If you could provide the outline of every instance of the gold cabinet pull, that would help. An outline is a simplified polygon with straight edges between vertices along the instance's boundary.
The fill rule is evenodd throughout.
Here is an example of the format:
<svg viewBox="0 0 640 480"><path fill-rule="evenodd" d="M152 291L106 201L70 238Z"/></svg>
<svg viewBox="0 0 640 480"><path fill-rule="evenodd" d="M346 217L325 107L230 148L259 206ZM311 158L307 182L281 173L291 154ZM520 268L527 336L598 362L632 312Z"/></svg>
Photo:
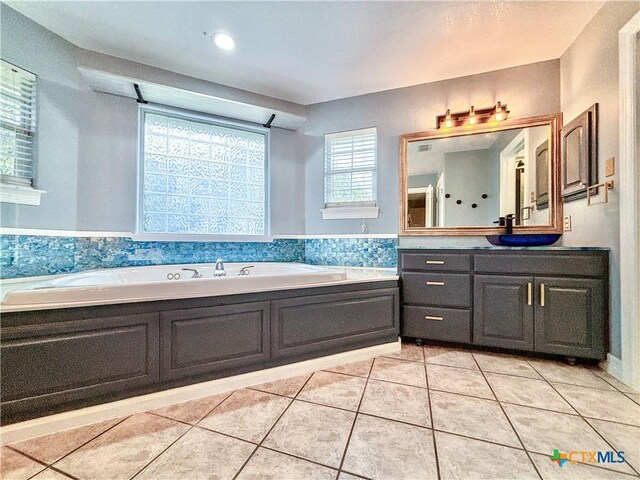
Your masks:
<svg viewBox="0 0 640 480"><path fill-rule="evenodd" d="M540 285L540 304L543 308L545 305L545 285L546 284L542 283Z"/></svg>
<svg viewBox="0 0 640 480"><path fill-rule="evenodd" d="M431 316L427 315L423 318L425 318L425 320L436 321L442 321L443 319L443 317L439 316Z"/></svg>
<svg viewBox="0 0 640 480"><path fill-rule="evenodd" d="M440 260L426 260L426 264L429 265L444 265L445 263L444 261Z"/></svg>
<svg viewBox="0 0 640 480"><path fill-rule="evenodd" d="M444 286L445 284L445 282L433 281L427 281L426 284L430 286Z"/></svg>
<svg viewBox="0 0 640 480"><path fill-rule="evenodd" d="M527 287L527 295L528 301L527 299L528 306L531 306L532 304L532 283L530 282L528 282Z"/></svg>

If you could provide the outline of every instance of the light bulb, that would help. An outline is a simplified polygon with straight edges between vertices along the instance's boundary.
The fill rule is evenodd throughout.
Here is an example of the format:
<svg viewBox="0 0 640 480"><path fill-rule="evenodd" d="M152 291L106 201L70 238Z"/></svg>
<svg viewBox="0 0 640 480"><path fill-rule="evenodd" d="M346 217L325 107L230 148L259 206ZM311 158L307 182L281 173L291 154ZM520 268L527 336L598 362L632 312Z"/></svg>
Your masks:
<svg viewBox="0 0 640 480"><path fill-rule="evenodd" d="M229 34L222 32L218 32L213 35L213 39L216 46L221 49L229 51L234 49L235 45L235 41Z"/></svg>
<svg viewBox="0 0 640 480"><path fill-rule="evenodd" d="M447 109L445 119L445 125L447 128L451 128L453 123L452 122L451 114L450 109Z"/></svg>
<svg viewBox="0 0 640 480"><path fill-rule="evenodd" d="M500 121L504 119L503 107L502 106L500 101L498 101L496 105L496 115L495 117L497 121Z"/></svg>
<svg viewBox="0 0 640 480"><path fill-rule="evenodd" d="M470 123L468 124L474 125L476 122L475 110L474 106L471 106L470 109L468 122Z"/></svg>

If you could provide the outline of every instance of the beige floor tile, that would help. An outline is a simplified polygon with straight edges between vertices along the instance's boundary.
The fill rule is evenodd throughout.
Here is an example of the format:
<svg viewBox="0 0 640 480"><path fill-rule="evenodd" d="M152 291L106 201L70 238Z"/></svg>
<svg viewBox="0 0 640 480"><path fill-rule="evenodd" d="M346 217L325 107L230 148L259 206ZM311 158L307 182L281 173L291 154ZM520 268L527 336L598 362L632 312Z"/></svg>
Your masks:
<svg viewBox="0 0 640 480"><path fill-rule="evenodd" d="M542 454L551 455L555 449L565 452L574 451L607 451L612 449L585 420L578 416L540 410L532 408L513 405L504 405L506 412L527 450ZM628 465L620 464L611 465L611 469L632 473Z"/></svg>
<svg viewBox="0 0 640 480"><path fill-rule="evenodd" d="M552 462L548 455L530 454L543 480L632 480L637 479L637 477L585 464L575 463L566 463L560 468L557 463Z"/></svg>
<svg viewBox="0 0 640 480"><path fill-rule="evenodd" d="M123 419L114 419L52 434L43 436L13 444L12 447L33 457L48 464L51 464L96 437L121 421Z"/></svg>
<svg viewBox="0 0 640 480"><path fill-rule="evenodd" d="M76 477L84 479L128 479L141 469L191 427L162 417L146 413L142 413L130 417L58 462L54 466Z"/></svg>
<svg viewBox="0 0 640 480"><path fill-rule="evenodd" d="M470 351L457 350L444 347L426 345L423 347L426 363L478 370L478 366L475 361Z"/></svg>
<svg viewBox="0 0 640 480"><path fill-rule="evenodd" d="M295 397L312 374L306 374L271 382L266 383L251 387L253 389L284 396L291 397Z"/></svg>
<svg viewBox="0 0 640 480"><path fill-rule="evenodd" d="M326 369L325 370L330 372L341 373L355 376L364 377L368 377L373 363L373 358L367 360L346 364Z"/></svg>
<svg viewBox="0 0 640 480"><path fill-rule="evenodd" d="M171 480L182 479L197 480L218 479L222 480L227 479L231 480L255 450L255 445L223 435L196 427L191 430L172 445L150 464L137 476L135 480Z"/></svg>
<svg viewBox="0 0 640 480"><path fill-rule="evenodd" d="M25 456L6 447L0 447L0 477L4 480L26 480L33 476L37 473L45 469L45 466L38 463Z"/></svg>
<svg viewBox="0 0 640 480"><path fill-rule="evenodd" d="M241 480L334 480L336 476L336 471L332 469L264 448L259 448L236 479Z"/></svg>
<svg viewBox="0 0 640 480"><path fill-rule="evenodd" d="M539 479L538 475L525 451L440 432L435 432L436 443L441 480L457 479L490 480L499 479L503 480L512 479L516 480Z"/></svg>
<svg viewBox="0 0 640 480"><path fill-rule="evenodd" d="M550 382L558 382L607 390L613 390L612 386L601 378L596 375L590 370L580 365L569 365L564 363L546 360L539 360L535 359L530 361L530 363L540 375Z"/></svg>
<svg viewBox="0 0 640 480"><path fill-rule="evenodd" d="M348 473L342 472L341 472L338 477L338 480L361 480L363 477L356 476Z"/></svg>
<svg viewBox="0 0 640 480"><path fill-rule="evenodd" d="M264 441L264 445L273 449L301 457L335 468L339 467L340 463L354 419L355 413L324 406L294 401Z"/></svg>
<svg viewBox="0 0 640 480"><path fill-rule="evenodd" d="M521 448L521 445L497 401L488 400L435 391L431 391L430 395L433 425L436 429L511 446Z"/></svg>
<svg viewBox="0 0 640 480"><path fill-rule="evenodd" d="M223 402L206 417L199 422L198 426L229 435L255 443L260 442L285 410L292 400L288 398L259 391L244 389L235 392Z"/></svg>
<svg viewBox="0 0 640 480"><path fill-rule="evenodd" d="M225 399L231 394L229 393L223 393L173 405L153 410L150 412L176 420L192 424L195 424L210 412Z"/></svg>
<svg viewBox="0 0 640 480"><path fill-rule="evenodd" d="M495 399L493 394L482 373L478 371L468 369L437 365L427 365L428 385L430 389L441 390L449 392L475 396L490 399Z"/></svg>
<svg viewBox="0 0 640 480"><path fill-rule="evenodd" d="M370 379L367 385L360 409L360 412L392 419L427 427L431 426L429 403L429 393L426 389Z"/></svg>
<svg viewBox="0 0 640 480"><path fill-rule="evenodd" d="M425 367L422 363L411 362L381 357L375 359L370 377L375 379L422 387L427 387Z"/></svg>
<svg viewBox="0 0 640 480"><path fill-rule="evenodd" d="M604 380L615 388L625 393L630 393L640 395L640 393L635 390L618 379L609 373L603 370L598 367L594 367L589 370L593 373Z"/></svg>
<svg viewBox="0 0 640 480"><path fill-rule="evenodd" d="M617 451L623 451L625 455L625 460L640 473L640 427L625 425L603 421L602 420L586 419Z"/></svg>
<svg viewBox="0 0 640 480"><path fill-rule="evenodd" d="M365 387L366 379L358 377L330 372L319 371L314 374L299 394L297 398L303 400L355 411L357 409Z"/></svg>
<svg viewBox="0 0 640 480"><path fill-rule="evenodd" d="M481 369L485 372L500 373L510 375L532 378L541 378L539 374L531 367L525 358L500 354L486 353L474 353L473 355L477 361Z"/></svg>
<svg viewBox="0 0 640 480"><path fill-rule="evenodd" d="M35 476L30 479L32 480L68 480L72 478L65 475L50 468L48 468L39 473Z"/></svg>
<svg viewBox="0 0 640 480"><path fill-rule="evenodd" d="M546 381L542 380L498 374L488 373L486 375L487 379L499 401L547 409L562 412L575 414L576 412Z"/></svg>
<svg viewBox="0 0 640 480"><path fill-rule="evenodd" d="M578 386L557 383L553 385L565 399L583 416L629 424L640 426L640 406L634 402L627 396L617 391L601 390Z"/></svg>
<svg viewBox="0 0 640 480"><path fill-rule="evenodd" d="M395 358L409 361L420 362L424 362L423 347L416 345L412 343L402 343L401 351L389 354L385 354L384 356L390 358Z"/></svg>
<svg viewBox="0 0 640 480"><path fill-rule="evenodd" d="M348 472L374 479L392 479L396 480L409 479L437 479L437 472L432 430L364 415L358 415L346 454L343 469Z"/></svg>

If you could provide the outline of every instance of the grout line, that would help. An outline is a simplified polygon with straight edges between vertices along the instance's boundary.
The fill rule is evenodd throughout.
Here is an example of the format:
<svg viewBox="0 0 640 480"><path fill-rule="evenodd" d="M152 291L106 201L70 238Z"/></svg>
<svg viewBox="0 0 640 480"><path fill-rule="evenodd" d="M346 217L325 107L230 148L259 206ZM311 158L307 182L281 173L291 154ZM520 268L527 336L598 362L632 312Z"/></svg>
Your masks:
<svg viewBox="0 0 640 480"><path fill-rule="evenodd" d="M434 418L433 414L431 396L431 391L429 387L428 371L427 367L427 363L425 361L424 365L425 373L425 378L427 386L427 395L429 404L429 408L430 422L432 429L433 444L435 461L436 463L436 471L438 479L441 479L441 477L437 447ZM423 358L424 356L424 348L423 350Z"/></svg>
<svg viewBox="0 0 640 480"><path fill-rule="evenodd" d="M541 474L532 458L530 453L526 449L524 443L521 438L517 431L513 425L502 404L498 400L497 402L504 416L507 420L517 438L530 461L531 464L541 480L543 480L543 476ZM494 391L486 377L485 372L483 372L474 355L473 357L477 364L485 381L491 390L494 396L497 398Z"/></svg>
<svg viewBox="0 0 640 480"><path fill-rule="evenodd" d="M369 372L366 378L364 387L359 401L356 410L349 434L347 438L339 466L338 470L342 470L345 462L346 456L355 426L357 419L360 414L360 410L368 385L370 379L371 373L375 364L375 357L370 365Z"/></svg>
<svg viewBox="0 0 640 480"><path fill-rule="evenodd" d="M299 394L304 388L313 376L312 373L306 380L302 386L293 398L287 397L290 401L286 408L269 429L243 464L233 477L233 480L236 480L238 476L243 470L258 450L262 445L279 422L293 404Z"/></svg>

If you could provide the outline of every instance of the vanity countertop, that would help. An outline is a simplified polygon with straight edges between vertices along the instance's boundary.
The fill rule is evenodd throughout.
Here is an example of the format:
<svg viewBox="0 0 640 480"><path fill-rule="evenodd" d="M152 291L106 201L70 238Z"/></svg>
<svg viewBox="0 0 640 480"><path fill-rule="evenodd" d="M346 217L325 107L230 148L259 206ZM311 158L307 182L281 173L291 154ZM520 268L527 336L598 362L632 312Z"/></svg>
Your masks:
<svg viewBox="0 0 640 480"><path fill-rule="evenodd" d="M523 247L501 246L495 246L491 245L487 246L429 246L424 245L420 246L398 246L397 250L495 250L518 251L526 250L533 251L609 251L610 247L595 247L587 246L583 247L573 246L541 246Z"/></svg>

